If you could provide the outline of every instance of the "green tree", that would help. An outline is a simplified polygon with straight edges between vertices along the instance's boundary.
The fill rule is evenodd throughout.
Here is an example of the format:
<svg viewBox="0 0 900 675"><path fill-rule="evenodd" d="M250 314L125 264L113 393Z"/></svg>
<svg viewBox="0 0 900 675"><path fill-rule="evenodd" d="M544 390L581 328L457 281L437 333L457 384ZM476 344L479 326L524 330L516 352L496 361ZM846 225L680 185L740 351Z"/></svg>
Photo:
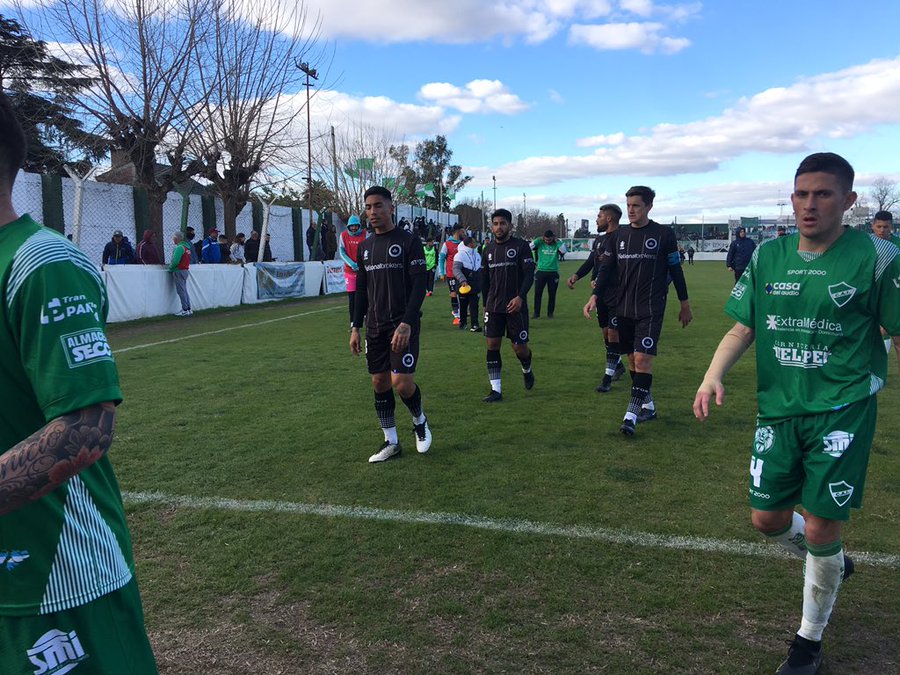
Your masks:
<svg viewBox="0 0 900 675"><path fill-rule="evenodd" d="M448 211L454 197L473 177L462 175L462 167L452 163L453 152L448 145L446 137L438 134L434 139L427 139L417 143L412 153L407 145L392 146L390 150L391 156L400 168L398 175L402 186L412 194L410 201L417 205L434 210Z"/></svg>
<svg viewBox="0 0 900 675"><path fill-rule="evenodd" d="M28 140L28 152L24 169L31 172L64 174L63 165L68 163L83 171L91 164L106 155L110 146L110 140L85 130L82 122L72 114L73 103L80 92L96 83L95 79L84 74L85 67L65 61L50 54L45 42L37 40L16 20L0 16L0 80L4 92L10 99L19 116Z"/></svg>

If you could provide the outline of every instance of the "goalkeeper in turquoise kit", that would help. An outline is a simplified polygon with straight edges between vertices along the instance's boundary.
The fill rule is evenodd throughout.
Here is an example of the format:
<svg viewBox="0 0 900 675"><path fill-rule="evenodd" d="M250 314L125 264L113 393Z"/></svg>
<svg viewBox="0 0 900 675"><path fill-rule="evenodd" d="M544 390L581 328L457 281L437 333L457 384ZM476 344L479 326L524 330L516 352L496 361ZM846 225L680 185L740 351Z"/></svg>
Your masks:
<svg viewBox="0 0 900 675"><path fill-rule="evenodd" d="M750 345L756 341L758 420L751 458L748 490L752 523L763 535L805 561L802 619L787 658L778 671L779 675L814 675L823 661L822 638L842 581L853 571L852 560L843 552L842 531L852 508L861 508L876 418L876 393L884 387L888 361L878 327L900 333L900 251L893 243L842 225L842 216L855 203L854 172L847 160L832 153L816 153L804 159L797 170L791 199L799 232L764 243L754 253L749 266L733 288L725 310L737 322L721 342L694 400L694 413L700 421L707 418L712 399L720 406L724 401L723 377Z"/></svg>

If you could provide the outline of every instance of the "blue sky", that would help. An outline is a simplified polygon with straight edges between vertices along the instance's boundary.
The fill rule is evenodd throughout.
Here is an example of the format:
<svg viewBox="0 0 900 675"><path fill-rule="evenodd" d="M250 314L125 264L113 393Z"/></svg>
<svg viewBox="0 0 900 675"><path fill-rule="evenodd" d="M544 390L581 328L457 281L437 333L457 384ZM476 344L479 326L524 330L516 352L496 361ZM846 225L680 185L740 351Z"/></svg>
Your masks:
<svg viewBox="0 0 900 675"><path fill-rule="evenodd" d="M323 33L335 48L329 76L347 106L368 119L403 131L406 141L445 132L458 162L475 178L460 196L493 199L491 175L497 175L497 205L521 205L523 191L530 207L567 215L571 222L592 217L604 201L622 201L630 184L648 184L659 193L652 216L664 221L721 221L729 217L778 215L790 193L795 166L809 151L830 150L844 154L858 170L857 190L866 194L870 180L883 175L900 182L897 158L900 142L900 3L884 0L850 3L836 0L739 2L723 0L659 3L643 0L516 2L368 2L364 0L323 0L306 3L310 11L321 11ZM386 97L392 105L367 110L366 97Z"/></svg>
<svg viewBox="0 0 900 675"><path fill-rule="evenodd" d="M519 210L525 193L529 207L566 215L572 225L594 217L600 203L622 202L630 185L649 184L658 194L651 216L662 222L718 222L741 216L775 216L788 211L793 171L809 152L828 150L843 154L857 168L857 191L867 196L872 181L883 176L900 184L900 3L895 0L708 0L704 1L596 0L305 0L307 28L316 22L326 59L315 63L322 74L311 108L314 137L325 137L330 126L350 135L368 126L369 136L407 143L445 133L458 163L474 178L459 198L493 200L493 176L497 176L497 205ZM301 88L285 100L297 112L294 172L305 173L305 93ZM252 6L274 16L271 5L296 6L295 0L257 0ZM40 0L19 0L27 8ZM124 0L97 0L114 5Z"/></svg>

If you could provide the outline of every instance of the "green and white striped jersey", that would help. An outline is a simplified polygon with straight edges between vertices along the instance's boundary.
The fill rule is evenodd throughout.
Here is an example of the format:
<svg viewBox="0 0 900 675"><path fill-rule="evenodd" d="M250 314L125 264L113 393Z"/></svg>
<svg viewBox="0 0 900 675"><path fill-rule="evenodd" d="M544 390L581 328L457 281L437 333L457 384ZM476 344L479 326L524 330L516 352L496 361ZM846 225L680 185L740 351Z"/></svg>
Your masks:
<svg viewBox="0 0 900 675"><path fill-rule="evenodd" d="M97 269L80 250L58 233L43 227L26 215L0 228L0 456L54 418L103 401L121 401L117 371L106 337L107 293ZM55 612L85 604L130 582L133 572L131 545L119 488L108 459L104 456L51 493L0 518L0 614L25 616ZM89 462L86 449L72 462Z"/></svg>

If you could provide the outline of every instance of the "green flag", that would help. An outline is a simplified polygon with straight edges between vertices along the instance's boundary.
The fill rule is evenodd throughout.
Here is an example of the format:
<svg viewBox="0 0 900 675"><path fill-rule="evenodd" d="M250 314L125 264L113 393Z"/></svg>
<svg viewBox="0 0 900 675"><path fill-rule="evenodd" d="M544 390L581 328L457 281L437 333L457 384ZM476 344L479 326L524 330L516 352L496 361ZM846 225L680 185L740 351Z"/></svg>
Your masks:
<svg viewBox="0 0 900 675"><path fill-rule="evenodd" d="M344 169L344 172L348 175L353 178L357 178L357 180L360 176L359 172L349 167Z"/></svg>
<svg viewBox="0 0 900 675"><path fill-rule="evenodd" d="M357 169L361 171L372 171L374 168L374 158L360 158L356 160Z"/></svg>
<svg viewBox="0 0 900 675"><path fill-rule="evenodd" d="M431 197L435 197L435 187L433 183L428 183L424 185L424 191L426 196Z"/></svg>
<svg viewBox="0 0 900 675"><path fill-rule="evenodd" d="M396 187L397 183L396 179L392 178L385 178L383 182L384 187L388 189L393 189Z"/></svg>

